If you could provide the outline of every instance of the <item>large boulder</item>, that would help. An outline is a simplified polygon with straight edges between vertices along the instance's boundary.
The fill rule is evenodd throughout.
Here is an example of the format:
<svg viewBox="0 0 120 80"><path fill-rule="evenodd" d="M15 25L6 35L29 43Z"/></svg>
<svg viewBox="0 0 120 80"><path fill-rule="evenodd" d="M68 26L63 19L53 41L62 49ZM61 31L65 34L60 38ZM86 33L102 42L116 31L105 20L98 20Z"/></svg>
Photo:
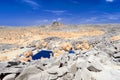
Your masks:
<svg viewBox="0 0 120 80"><path fill-rule="evenodd" d="M66 51L68 51L72 49L73 47L71 43L67 42L61 44L61 48Z"/></svg>
<svg viewBox="0 0 120 80"><path fill-rule="evenodd" d="M16 74L9 74L2 79L4 80L15 80Z"/></svg>
<svg viewBox="0 0 120 80"><path fill-rule="evenodd" d="M33 75L40 73L42 71L40 69L33 65L33 66L26 67L21 73L15 80L29 80L29 78L32 74Z"/></svg>

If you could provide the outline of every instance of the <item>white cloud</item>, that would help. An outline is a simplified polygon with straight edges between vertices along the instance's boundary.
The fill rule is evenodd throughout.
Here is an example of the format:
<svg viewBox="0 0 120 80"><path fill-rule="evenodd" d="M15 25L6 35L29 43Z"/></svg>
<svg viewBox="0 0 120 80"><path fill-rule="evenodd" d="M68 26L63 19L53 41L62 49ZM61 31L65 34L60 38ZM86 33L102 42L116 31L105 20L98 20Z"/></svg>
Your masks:
<svg viewBox="0 0 120 80"><path fill-rule="evenodd" d="M65 10L46 10L44 11L52 13L56 15L61 15L67 11Z"/></svg>
<svg viewBox="0 0 120 80"><path fill-rule="evenodd" d="M101 17L102 17L108 20L116 20L120 19L120 13L116 13L112 14L108 13L104 13Z"/></svg>
<svg viewBox="0 0 120 80"><path fill-rule="evenodd" d="M76 0L71 0L71 2L75 4L79 4L80 3Z"/></svg>
<svg viewBox="0 0 120 80"><path fill-rule="evenodd" d="M114 14L104 13L103 15L90 17L86 19L86 18L81 19L81 21L84 21L82 22L80 23L95 23L106 22L115 21L120 19L120 16L118 12L118 14Z"/></svg>
<svg viewBox="0 0 120 80"><path fill-rule="evenodd" d="M28 4L34 8L32 9L38 9L40 6L38 3L33 0L24 0L22 1Z"/></svg>
<svg viewBox="0 0 120 80"><path fill-rule="evenodd" d="M64 19L59 17L58 18L52 19L47 19L35 20L35 22L34 23L38 25L45 24L50 24L55 21L60 21Z"/></svg>
<svg viewBox="0 0 120 80"><path fill-rule="evenodd" d="M44 19L35 21L37 23L45 23L50 21L47 19Z"/></svg>
<svg viewBox="0 0 120 80"><path fill-rule="evenodd" d="M58 16L60 15L64 15L69 16L74 15L70 13L66 10L43 10L46 12L51 13Z"/></svg>
<svg viewBox="0 0 120 80"><path fill-rule="evenodd" d="M113 2L115 0L106 0L106 2Z"/></svg>
<svg viewBox="0 0 120 80"><path fill-rule="evenodd" d="M48 22L49 20L48 19L44 19L43 22Z"/></svg>
<svg viewBox="0 0 120 80"><path fill-rule="evenodd" d="M63 19L61 18L57 18L57 21L61 21Z"/></svg>
<svg viewBox="0 0 120 80"><path fill-rule="evenodd" d="M108 16L108 19L112 20L116 20L120 18L119 17L113 16Z"/></svg>
<svg viewBox="0 0 120 80"><path fill-rule="evenodd" d="M63 19L61 18L56 18L58 19L53 19L52 22L57 21L61 21Z"/></svg>
<svg viewBox="0 0 120 80"><path fill-rule="evenodd" d="M93 22L97 20L97 17L92 17L85 20L87 22Z"/></svg>

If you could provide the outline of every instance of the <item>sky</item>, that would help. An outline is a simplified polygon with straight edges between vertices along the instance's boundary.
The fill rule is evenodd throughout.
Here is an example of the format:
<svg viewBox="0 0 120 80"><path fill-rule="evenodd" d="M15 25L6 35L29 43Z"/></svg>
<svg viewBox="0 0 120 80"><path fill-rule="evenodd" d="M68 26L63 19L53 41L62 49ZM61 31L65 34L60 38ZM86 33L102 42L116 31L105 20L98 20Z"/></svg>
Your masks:
<svg viewBox="0 0 120 80"><path fill-rule="evenodd" d="M116 23L120 23L120 0L0 0L0 26L23 26L40 25L49 24L55 21L59 21L65 24L99 24Z"/></svg>

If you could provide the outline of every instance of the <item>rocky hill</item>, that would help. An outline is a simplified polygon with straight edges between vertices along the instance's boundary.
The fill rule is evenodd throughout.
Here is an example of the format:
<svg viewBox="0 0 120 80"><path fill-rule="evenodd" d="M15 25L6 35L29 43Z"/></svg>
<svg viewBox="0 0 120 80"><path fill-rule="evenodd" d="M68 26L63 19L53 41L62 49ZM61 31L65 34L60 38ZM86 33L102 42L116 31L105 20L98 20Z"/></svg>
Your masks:
<svg viewBox="0 0 120 80"><path fill-rule="evenodd" d="M7 28L0 28L0 79L3 80L34 80L32 79L41 80L119 80L120 72L120 25L118 24L106 24L102 25L101 24L97 25L63 25L58 29L54 28L50 26L42 27L26 27L20 28L22 27L16 28L11 27ZM54 55L49 58L41 58L37 60L32 60L29 62L16 58L15 57L20 54L27 53L31 53L35 54L42 50L49 50L53 51ZM60 23L56 23L53 25L58 26L59 24Z"/></svg>

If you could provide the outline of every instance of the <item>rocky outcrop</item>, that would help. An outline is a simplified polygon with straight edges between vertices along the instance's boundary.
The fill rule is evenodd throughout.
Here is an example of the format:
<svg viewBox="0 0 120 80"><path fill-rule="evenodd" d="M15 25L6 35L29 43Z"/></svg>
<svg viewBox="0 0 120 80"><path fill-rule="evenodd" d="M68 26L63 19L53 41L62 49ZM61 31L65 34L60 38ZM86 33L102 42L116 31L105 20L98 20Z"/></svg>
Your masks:
<svg viewBox="0 0 120 80"><path fill-rule="evenodd" d="M2 66L0 70L1 73L0 76L5 76L1 79L6 80L13 80L11 79L20 80L34 80L32 79L41 80L39 79L46 80L118 80L120 75L119 67L116 67L115 63L112 56L110 56L110 54L106 52L102 51L102 49L98 47L97 49L96 47L86 51L75 51L75 53L74 54L70 54L67 52L65 52L61 55L56 58L52 57L49 59L41 59L33 61L29 63L25 63L23 66L23 63L13 62L9 62L5 64L5 62L1 62L0 66ZM120 55L119 54L118 52L118 56L116 53L114 56L115 58ZM112 76L113 78L110 77ZM7 74L8 73L10 74Z"/></svg>
<svg viewBox="0 0 120 80"><path fill-rule="evenodd" d="M26 40L32 38L31 40L26 43L28 44L20 47L18 47L27 56L31 55L32 53L35 54L39 51L43 49L52 50L54 54L54 58L52 55L49 59L47 58L43 58L36 60L32 60L29 62L23 61L25 62L20 61L17 59L13 59L5 60L10 56L5 55L5 56L0 57L1 62L0 63L0 80L35 80L33 79L40 80L119 80L120 74L120 47L120 42L119 37L113 37L116 38L111 40L111 38L119 33L119 28L116 34L111 34L113 29L110 30L106 31L104 28L100 30L92 29L89 28L86 30L81 29L82 30L75 32L71 32L67 31L72 29L70 29L64 28L64 31L58 32L53 32L43 33L39 32L39 30L32 31L32 29L27 29L27 33L23 35L19 34L17 38L19 41L19 37ZM48 34L47 38L41 39L35 38L40 36L44 36ZM53 26L61 26L60 24L55 22ZM69 53L70 50L74 51L74 53ZM60 37L61 35L64 36L64 39ZM75 39L73 39L77 36L80 38ZM104 36L103 34L105 30L106 34ZM12 41L14 39L12 38L8 38ZM72 39L66 39L66 37L70 38ZM38 36L34 37L31 37L33 36L37 35ZM79 30L81 28L75 28ZM84 36L85 37L80 37L82 36ZM26 50L29 49L31 50ZM16 52L17 54L17 49Z"/></svg>

